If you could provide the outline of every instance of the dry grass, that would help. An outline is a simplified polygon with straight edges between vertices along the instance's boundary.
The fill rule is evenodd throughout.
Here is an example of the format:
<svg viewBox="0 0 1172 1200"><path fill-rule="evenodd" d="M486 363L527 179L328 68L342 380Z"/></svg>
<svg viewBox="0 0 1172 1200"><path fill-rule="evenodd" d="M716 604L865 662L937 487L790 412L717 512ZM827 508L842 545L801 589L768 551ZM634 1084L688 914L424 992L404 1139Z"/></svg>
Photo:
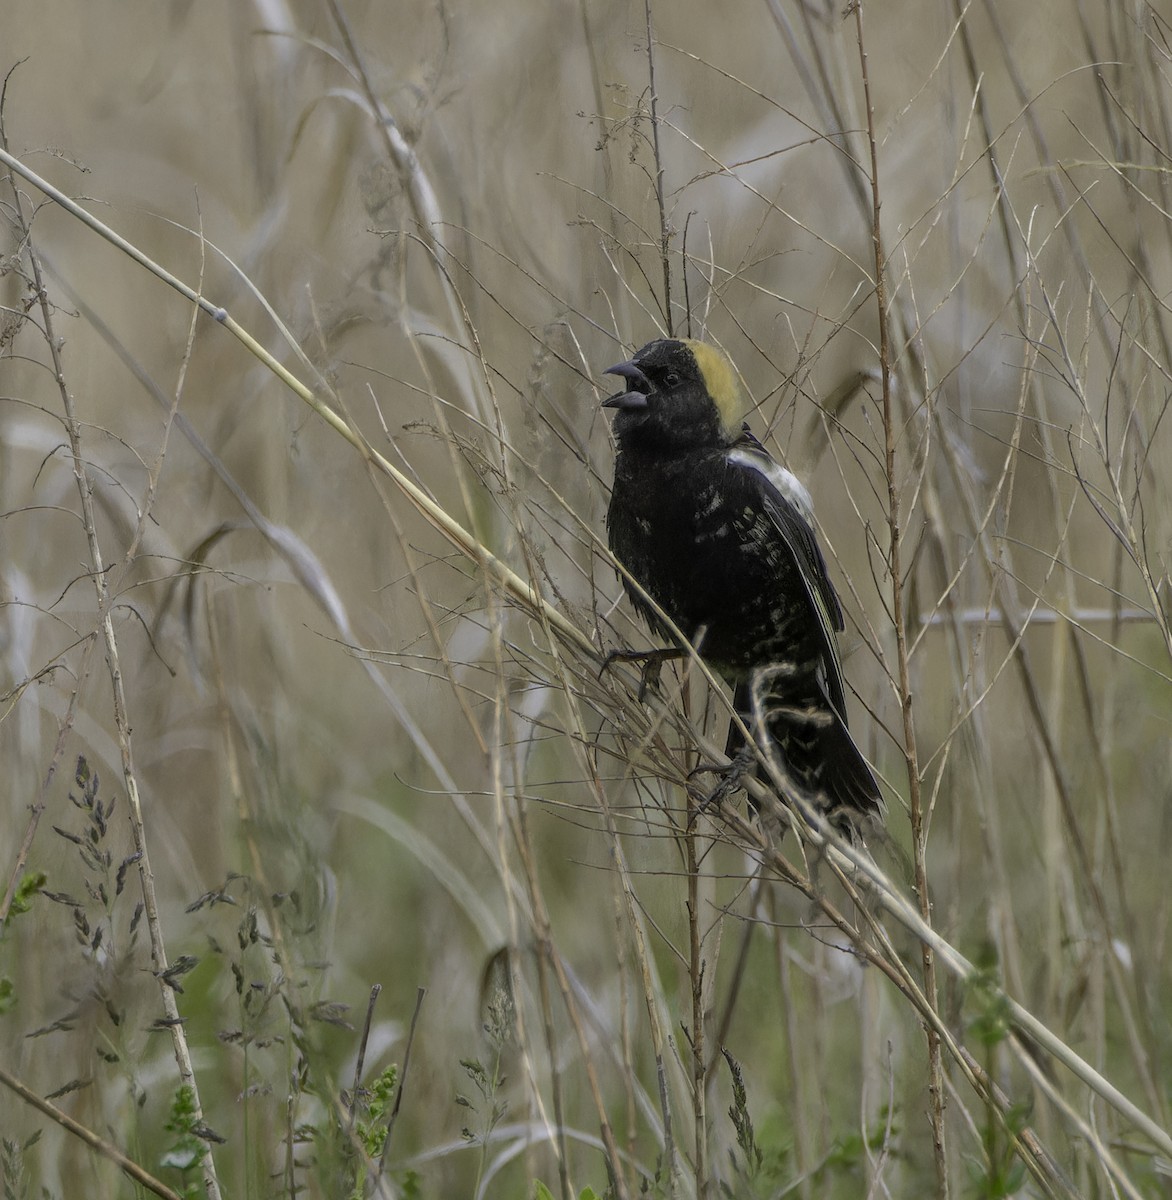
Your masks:
<svg viewBox="0 0 1172 1200"><path fill-rule="evenodd" d="M0 401L0 812L5 921L0 947L0 1169L8 1196L123 1194L125 1169L164 1194L579 1196L1162 1196L1172 1169L1169 992L1170 515L1172 32L1154 6L908 1L853 13L812 5L404 6L342 2L76 5L48 1L8 18L5 152ZM728 707L695 661L640 705L633 671L598 669L612 647L644 645L600 539L611 464L600 370L667 328L709 336L730 350L759 406L753 424L811 485L849 620L843 647L858 738L886 783L889 829L860 854L797 805L780 845L735 802L698 817L686 774L721 742ZM37 187L30 171L126 240L147 266ZM153 262L200 296L205 312L150 273Z"/></svg>

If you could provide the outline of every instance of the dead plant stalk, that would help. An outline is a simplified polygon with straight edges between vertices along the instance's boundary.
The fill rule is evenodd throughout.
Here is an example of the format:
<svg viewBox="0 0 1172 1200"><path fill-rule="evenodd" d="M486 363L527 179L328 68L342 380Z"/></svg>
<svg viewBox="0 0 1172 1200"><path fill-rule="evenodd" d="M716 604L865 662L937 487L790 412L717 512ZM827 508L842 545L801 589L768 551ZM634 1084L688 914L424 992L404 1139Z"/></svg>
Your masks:
<svg viewBox="0 0 1172 1200"><path fill-rule="evenodd" d="M23 198L12 180L13 212L20 223L25 252L30 263L37 302L41 310L44 332L61 401L73 470L78 491L97 604L97 621L103 641L111 685L115 724L151 950L153 970L159 984L166 1025L171 1034L181 1085L190 1090L193 1121L203 1123L203 1111L183 1023L174 991L166 977L168 961L147 842L146 829L131 738L131 725L118 644L112 618L113 599L108 570L98 536L93 494L82 443L82 428L61 355L62 341L55 331L54 315L24 209ZM220 1190L210 1142L205 1142L201 1159L204 1187L210 1200L219 1200ZM7 149L0 149L7 162ZM144 506L142 520L149 507Z"/></svg>
<svg viewBox="0 0 1172 1200"><path fill-rule="evenodd" d="M928 825L923 807L904 611L901 508L897 474L897 430L892 401L892 372L885 257L880 220L881 204L874 108L871 94L861 0L853 4L865 108L867 145L869 150L872 238L874 261L875 298L878 320L889 539L888 561L898 674L897 687L901 713L913 843L915 887L924 923L931 925L931 903L928 888L926 860ZM938 1196L945 1200L950 1193L944 1114L945 1094L940 1036L931 1022L925 1023L928 1049L928 1082ZM929 1006L935 1012L938 998L935 959L931 946L925 941L921 945L925 992Z"/></svg>

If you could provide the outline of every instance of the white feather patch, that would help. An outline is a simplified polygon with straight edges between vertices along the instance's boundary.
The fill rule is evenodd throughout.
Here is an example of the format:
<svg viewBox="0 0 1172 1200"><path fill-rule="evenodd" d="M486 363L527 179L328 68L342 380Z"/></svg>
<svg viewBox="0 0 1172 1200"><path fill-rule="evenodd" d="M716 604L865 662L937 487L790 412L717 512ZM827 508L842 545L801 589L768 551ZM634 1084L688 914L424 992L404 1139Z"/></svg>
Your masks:
<svg viewBox="0 0 1172 1200"><path fill-rule="evenodd" d="M771 458L759 452L737 447L728 453L728 460L736 465L756 471L764 477L782 497L794 506L812 526L814 517L812 498L805 486L793 474Z"/></svg>

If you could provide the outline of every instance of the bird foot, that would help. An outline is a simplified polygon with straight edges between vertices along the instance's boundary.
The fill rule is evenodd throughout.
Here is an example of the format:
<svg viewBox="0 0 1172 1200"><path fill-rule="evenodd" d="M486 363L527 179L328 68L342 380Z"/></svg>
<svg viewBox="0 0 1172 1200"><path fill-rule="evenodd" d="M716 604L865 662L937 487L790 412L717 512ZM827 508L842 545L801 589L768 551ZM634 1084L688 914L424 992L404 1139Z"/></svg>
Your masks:
<svg viewBox="0 0 1172 1200"><path fill-rule="evenodd" d="M743 746L733 757L728 766L702 765L694 769L689 775L689 779L702 772L712 772L722 775L716 786L710 792L703 792L698 789L690 789L698 802L693 816L706 812L713 807L717 808L741 787L744 776L748 773L755 763L755 752L750 746Z"/></svg>
<svg viewBox="0 0 1172 1200"><path fill-rule="evenodd" d="M658 687L662 667L665 662L685 657L685 651L678 648L658 648L644 651L622 650L612 650L607 655L598 674L600 678L616 662L642 664L640 682L637 698L641 704L650 690Z"/></svg>

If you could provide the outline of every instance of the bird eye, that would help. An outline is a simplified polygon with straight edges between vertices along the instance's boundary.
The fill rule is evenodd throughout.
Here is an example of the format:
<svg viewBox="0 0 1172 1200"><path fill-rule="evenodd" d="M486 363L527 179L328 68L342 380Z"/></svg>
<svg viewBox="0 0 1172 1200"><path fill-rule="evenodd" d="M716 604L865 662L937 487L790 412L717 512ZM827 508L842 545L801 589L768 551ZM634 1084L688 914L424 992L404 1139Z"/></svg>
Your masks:
<svg viewBox="0 0 1172 1200"><path fill-rule="evenodd" d="M674 372L668 372L664 377L665 384L669 387L674 387L679 383L680 379L679 375Z"/></svg>

